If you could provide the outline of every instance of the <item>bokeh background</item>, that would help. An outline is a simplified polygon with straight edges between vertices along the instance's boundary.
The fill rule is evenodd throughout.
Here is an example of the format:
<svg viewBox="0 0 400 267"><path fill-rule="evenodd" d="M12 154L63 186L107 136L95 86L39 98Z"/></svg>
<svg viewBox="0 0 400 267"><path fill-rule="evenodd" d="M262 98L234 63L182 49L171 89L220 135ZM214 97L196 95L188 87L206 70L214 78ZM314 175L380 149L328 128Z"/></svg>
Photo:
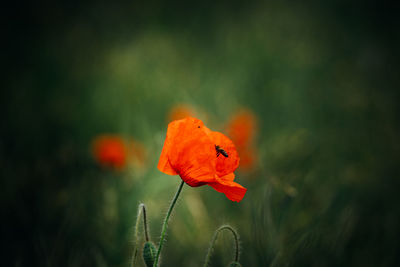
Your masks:
<svg viewBox="0 0 400 267"><path fill-rule="evenodd" d="M400 172L399 105L399 27L398 4L393 1L270 1L266 2L222 1L181 2L156 0L144 1L40 1L9 2L2 7L3 34L1 107L2 111L0 150L1 190L1 261L3 266L128 266L133 249L133 230L139 202L147 205L152 241L158 243L163 217L181 178L160 173L156 168L172 109L183 105L214 130L225 132L234 115L244 110L252 114L255 122L251 129L251 166L237 170L237 181L249 190L241 203L234 203L208 186L193 188L185 186L170 223L167 240L162 255L162 266L202 266L213 231L222 224L229 223L239 231L242 243L241 262L243 266L400 266L400 233L399 176ZM102 166L93 155L93 140L101 134L111 134L135 142L128 150L140 147L140 153L121 168ZM224 233L218 241L210 266L227 266L232 258L233 249L231 237Z"/></svg>

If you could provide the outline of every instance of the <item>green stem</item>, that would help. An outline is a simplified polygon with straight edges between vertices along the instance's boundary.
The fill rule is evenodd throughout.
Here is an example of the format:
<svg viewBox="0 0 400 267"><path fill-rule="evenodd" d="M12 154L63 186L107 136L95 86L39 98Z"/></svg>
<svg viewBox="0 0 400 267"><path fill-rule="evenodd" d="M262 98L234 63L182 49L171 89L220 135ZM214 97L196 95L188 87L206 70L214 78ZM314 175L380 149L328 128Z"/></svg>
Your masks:
<svg viewBox="0 0 400 267"><path fill-rule="evenodd" d="M176 203L180 193L183 187L184 183L184 181L182 181L173 199L166 216L163 223L161 235L159 244L155 260L153 267L157 267L158 265L159 258L161 253L161 251L165 238L166 231L169 218Z"/></svg>
<svg viewBox="0 0 400 267"><path fill-rule="evenodd" d="M214 246L220 232L224 230L228 230L233 234L235 245L235 255L234 260L235 262L239 262L240 249L239 244L239 236L235 229L229 225L223 225L216 230L212 238L212 240L210 244L210 246L207 253L204 265L204 267L207 267L209 263Z"/></svg>
<svg viewBox="0 0 400 267"><path fill-rule="evenodd" d="M147 221L146 209L144 204L142 204L143 210L143 223L144 227L145 239L147 243L149 240L148 226Z"/></svg>
<svg viewBox="0 0 400 267"><path fill-rule="evenodd" d="M143 214L143 218L144 232L146 241L149 241L148 227L147 220L146 211L146 207L142 202L138 207L138 212L135 227L134 234L135 246L134 251L132 256L131 265L133 267L136 262L136 260L138 252L138 248L139 238L138 234L139 230L139 226L142 213Z"/></svg>

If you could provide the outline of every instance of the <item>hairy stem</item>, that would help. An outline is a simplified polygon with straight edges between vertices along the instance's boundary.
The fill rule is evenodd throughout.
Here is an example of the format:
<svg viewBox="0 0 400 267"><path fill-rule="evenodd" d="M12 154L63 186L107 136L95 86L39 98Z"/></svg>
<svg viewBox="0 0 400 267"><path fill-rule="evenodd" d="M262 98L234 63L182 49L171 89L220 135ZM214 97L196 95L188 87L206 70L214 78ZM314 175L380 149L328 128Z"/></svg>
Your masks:
<svg viewBox="0 0 400 267"><path fill-rule="evenodd" d="M138 254L139 232L139 226L142 215L143 213L143 217L144 233L146 241L149 241L148 226L147 221L146 210L146 206L142 203L140 203L138 207L138 212L135 227L134 234L134 238L135 246L134 251L132 256L131 265L133 267L136 262L137 254Z"/></svg>
<svg viewBox="0 0 400 267"><path fill-rule="evenodd" d="M239 261L240 250L239 243L239 236L235 229L229 225L224 225L220 227L215 231L211 241L210 246L207 253L204 265L204 267L207 267L210 261L211 255L216 241L220 232L224 230L227 230L231 232L234 238L235 252L234 257L234 261L237 262Z"/></svg>
<svg viewBox="0 0 400 267"><path fill-rule="evenodd" d="M169 218L176 203L184 184L184 181L182 181L172 201L165 218L163 223L161 235L159 245L158 247L156 256L155 261L153 266L156 267L158 266L159 256L160 258L161 251L165 238L166 231L168 223Z"/></svg>

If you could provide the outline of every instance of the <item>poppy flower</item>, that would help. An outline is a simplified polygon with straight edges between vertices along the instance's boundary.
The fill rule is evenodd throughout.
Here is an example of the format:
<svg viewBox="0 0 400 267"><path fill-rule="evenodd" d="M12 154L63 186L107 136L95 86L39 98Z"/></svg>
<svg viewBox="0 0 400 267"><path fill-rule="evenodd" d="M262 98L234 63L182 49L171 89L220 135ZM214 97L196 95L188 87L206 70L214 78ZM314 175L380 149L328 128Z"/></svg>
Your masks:
<svg viewBox="0 0 400 267"><path fill-rule="evenodd" d="M235 175L233 173L239 164L239 157L234 144L230 139L221 133L212 131L205 126L202 121L191 117L174 121L169 123L166 138L158 164L158 169L162 172L171 175L180 175L181 179L190 186L195 187L204 185L208 185L212 187L217 191L225 194L228 199L239 202L245 195L247 189L234 181Z"/></svg>
<svg viewBox="0 0 400 267"><path fill-rule="evenodd" d="M126 165L127 151L126 146L122 138L118 136L114 135L102 135L94 139L93 146L93 153L96 160L100 165L108 167L113 167L117 169L121 169Z"/></svg>

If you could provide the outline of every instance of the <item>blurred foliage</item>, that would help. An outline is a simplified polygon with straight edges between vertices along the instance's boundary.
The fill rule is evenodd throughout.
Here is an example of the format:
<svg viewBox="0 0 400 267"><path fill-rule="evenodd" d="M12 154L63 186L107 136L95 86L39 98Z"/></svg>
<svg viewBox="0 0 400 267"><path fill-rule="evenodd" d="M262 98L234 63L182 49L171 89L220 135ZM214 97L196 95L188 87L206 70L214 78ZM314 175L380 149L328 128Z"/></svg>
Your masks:
<svg viewBox="0 0 400 267"><path fill-rule="evenodd" d="M1 260L4 266L128 266L133 248L133 228L139 202L147 204L152 240L157 244L163 216L181 178L160 173L156 167L166 132L169 112L178 104L192 105L210 129L221 131L234 113L245 106L258 117L257 164L252 171L238 170L236 179L249 190L241 203L233 203L209 187L184 188L170 224L161 262L162 266L201 266L214 230L225 222L233 225L242 237L242 266L399 266L400 210L398 203L400 143L399 139L398 12L398 4L390 1L264 2L225 1L177 2L153 0L144 2L68 1L11 2L4 7L5 40L2 48L4 85L1 92L2 120L0 147L2 238ZM91 155L91 143L96 136L105 133L116 134L139 141L147 151L147 163L140 168L134 165L120 171L99 167ZM230 237L222 235L212 257L212 266L227 266L233 253Z"/></svg>

